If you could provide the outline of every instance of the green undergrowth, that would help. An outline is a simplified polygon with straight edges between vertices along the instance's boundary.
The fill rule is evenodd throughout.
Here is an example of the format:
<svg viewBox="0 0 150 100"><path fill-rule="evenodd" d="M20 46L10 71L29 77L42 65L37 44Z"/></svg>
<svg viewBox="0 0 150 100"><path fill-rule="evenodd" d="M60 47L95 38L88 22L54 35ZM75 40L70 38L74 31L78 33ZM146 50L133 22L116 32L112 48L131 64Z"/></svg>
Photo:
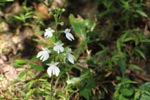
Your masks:
<svg viewBox="0 0 150 100"><path fill-rule="evenodd" d="M40 15L28 4L32 4L30 0L24 0L21 5L24 10L15 15L3 20L8 23L12 26L14 22L18 23L13 26L13 29L19 25L20 30L26 27L30 27L33 31L36 38L32 40L43 46L46 46L51 49L53 44L56 40L63 42L66 47L64 50L66 50L70 47L72 50L72 54L74 54L75 62L72 64L64 59L64 55L51 51L50 58L46 61L42 62L37 59L36 55L32 56L31 59L17 59L11 64L16 68L25 68L18 73L18 78L12 81L9 88L6 90L0 90L0 100L60 100L150 100L150 83L146 80L140 78L139 76L148 77L150 76L147 74L142 74L148 72L148 67L150 54L149 52L150 42L149 25L148 27L149 12L147 2L143 0L96 0L92 1L88 0L84 2L84 1L77 0L77 3L85 5L92 2L96 7L97 12L94 19L91 19L85 16L76 15L76 12L72 8L70 11L69 7L79 7L78 5L74 5L71 0L67 0L68 7L60 8L49 10L49 13L53 15L51 18L47 19L35 19L32 17ZM46 71L48 67L47 63L52 60L59 61L60 65L60 72L58 76L49 76ZM74 37L74 41L65 40L65 36L61 34L63 29L67 28L69 27ZM50 38L46 39L43 36L44 30L48 27L52 27L52 29L55 29L55 37ZM1 6L4 10L4 5L9 2L13 3L13 1L5 0L3 1ZM48 0L49 4L44 2L44 5L50 7L52 0ZM39 48L34 52L40 51ZM36 3L42 2L40 0Z"/></svg>

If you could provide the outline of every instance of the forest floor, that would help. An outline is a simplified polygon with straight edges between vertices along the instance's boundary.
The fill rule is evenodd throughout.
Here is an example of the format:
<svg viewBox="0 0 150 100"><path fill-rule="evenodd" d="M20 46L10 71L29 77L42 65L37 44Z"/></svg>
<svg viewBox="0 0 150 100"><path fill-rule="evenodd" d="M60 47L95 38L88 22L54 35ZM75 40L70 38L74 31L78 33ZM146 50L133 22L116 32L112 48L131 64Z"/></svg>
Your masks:
<svg viewBox="0 0 150 100"><path fill-rule="evenodd" d="M0 22L0 75L2 75L6 78L0 79L0 89L4 88L2 89L6 90L4 89L9 86L10 82L17 77L18 73L23 70L25 70L25 66L21 68L15 68L13 65L16 59L21 59L28 60L35 56L39 50L40 47L41 46L32 39L42 39L42 36L35 34L35 29L36 29L38 25L32 25L32 27L27 26L23 26L23 24L19 25L15 25L15 23L9 24L5 20L9 17L13 16L18 13L20 12L21 7L20 2L16 1L18 2L10 3L6 4L0 12L0 18L4 20ZM59 4L55 3L51 6L58 6L63 7L61 6L66 6L67 11L63 16L63 20L67 20L68 15L66 14L72 13L78 16L85 18L89 18L93 20L95 19L95 16L98 12L98 6L94 6L96 5L89 2L85 2L85 0L83 0L83 2L74 4L77 6L74 6L68 5L63 2ZM140 84L150 81L150 73L149 75L150 69L149 65L150 63L150 59L144 60L138 57L133 57L130 62L133 62L138 65L142 67L143 71L135 71L129 68L126 71L130 78L134 80ZM47 10L49 8L47 8L41 4L38 4L34 2L28 4L31 8L32 6L35 11L39 12L44 20L47 20L48 15L51 21L52 19L48 14L47 16L47 12L43 12L43 10ZM96 53L99 48L95 48L96 44L94 43L89 45L89 46L94 53ZM113 46L113 42L107 40L105 45L107 45L109 49ZM143 25L143 28L139 28L144 31L146 26L145 26L147 22L141 22L142 18L138 23ZM109 80L113 81L112 79L114 78L116 74L113 76L109 77L108 81ZM117 36L115 35L119 33L119 31L115 33L114 38L112 35L112 40ZM105 29L105 26L100 25L96 27L104 27ZM13 24L16 26L14 28Z"/></svg>

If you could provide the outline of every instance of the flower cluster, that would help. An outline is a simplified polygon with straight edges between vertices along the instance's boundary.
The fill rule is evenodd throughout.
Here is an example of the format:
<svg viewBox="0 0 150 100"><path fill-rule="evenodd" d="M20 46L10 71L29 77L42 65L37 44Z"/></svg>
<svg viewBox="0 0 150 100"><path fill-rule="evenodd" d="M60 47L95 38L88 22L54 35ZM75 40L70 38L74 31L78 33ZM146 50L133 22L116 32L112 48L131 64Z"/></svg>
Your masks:
<svg viewBox="0 0 150 100"><path fill-rule="evenodd" d="M38 52L37 56L35 57L40 58L40 60L44 62L45 61L49 59L49 54L50 54L52 50L56 52L58 54L63 53L65 56L65 60L66 60L71 63L74 64L75 57L71 54L72 52L71 48L69 48L65 50L66 49L62 46L65 45L59 41L58 41L54 43L51 51L47 48L42 48L42 50ZM51 77L53 75L54 75L58 76L60 72L60 70L58 66L56 66L60 63L58 62L57 62L51 61L53 62L46 64L49 66L47 70L48 75ZM46 30L45 28L44 37L47 38L51 38L54 34L55 30L54 30L51 28L47 28ZM68 40L70 41L74 40L74 36L70 33L71 30L67 28L67 30L66 28L64 32L63 30L63 32Z"/></svg>

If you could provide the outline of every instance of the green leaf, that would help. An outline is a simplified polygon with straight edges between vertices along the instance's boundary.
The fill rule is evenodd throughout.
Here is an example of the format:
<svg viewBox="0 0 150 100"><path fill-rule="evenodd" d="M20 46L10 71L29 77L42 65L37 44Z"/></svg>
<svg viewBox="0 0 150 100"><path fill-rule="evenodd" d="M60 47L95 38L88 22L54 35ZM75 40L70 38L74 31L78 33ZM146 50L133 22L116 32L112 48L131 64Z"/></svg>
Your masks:
<svg viewBox="0 0 150 100"><path fill-rule="evenodd" d="M62 91L59 95L59 97L63 98L63 99L67 100L67 97Z"/></svg>
<svg viewBox="0 0 150 100"><path fill-rule="evenodd" d="M51 38L48 39L53 43L57 40L56 39L53 35Z"/></svg>
<svg viewBox="0 0 150 100"><path fill-rule="evenodd" d="M140 90L138 90L135 92L134 99L135 100L140 100L138 99L140 96Z"/></svg>
<svg viewBox="0 0 150 100"><path fill-rule="evenodd" d="M141 40L141 42L146 43L150 43L150 40L148 39L143 39L145 40Z"/></svg>
<svg viewBox="0 0 150 100"><path fill-rule="evenodd" d="M13 67L17 67L15 68L20 67L22 67L20 65L16 63L12 63Z"/></svg>
<svg viewBox="0 0 150 100"><path fill-rule="evenodd" d="M23 79L23 78L26 74L28 72L25 71L21 71L19 74L19 78L22 79Z"/></svg>
<svg viewBox="0 0 150 100"><path fill-rule="evenodd" d="M142 84L139 88L135 94L134 98L136 99L134 100L150 100L150 82L145 82L147 83Z"/></svg>
<svg viewBox="0 0 150 100"><path fill-rule="evenodd" d="M131 89L124 88L120 90L122 95L125 96L132 96L134 92L134 91L135 90Z"/></svg>
<svg viewBox="0 0 150 100"><path fill-rule="evenodd" d="M19 20L22 21L24 20L21 15L19 16L20 15L16 15L12 17L14 17L14 18Z"/></svg>
<svg viewBox="0 0 150 100"><path fill-rule="evenodd" d="M67 85L65 88L65 90L71 93L75 93L77 91L73 89L72 90L71 85Z"/></svg>
<svg viewBox="0 0 150 100"><path fill-rule="evenodd" d="M122 2L122 7L124 7L124 9L129 10L130 8L129 2L128 1L120 0L121 4Z"/></svg>
<svg viewBox="0 0 150 100"><path fill-rule="evenodd" d="M89 24L90 23L86 21L88 20L84 20L84 19L79 17L77 18L74 17L73 14L70 14L69 19L69 21L76 34L80 35L81 39L84 41L86 41L87 37L86 35L87 33L86 29L90 26L88 26Z"/></svg>
<svg viewBox="0 0 150 100"><path fill-rule="evenodd" d="M27 61L26 60L18 59L14 62L21 65L23 65L27 63Z"/></svg>
<svg viewBox="0 0 150 100"><path fill-rule="evenodd" d="M129 67L134 70L144 71L142 70L144 69L140 68L140 66L133 64L129 64Z"/></svg>
<svg viewBox="0 0 150 100"><path fill-rule="evenodd" d="M135 12L144 17L148 17L146 13L140 10L136 10Z"/></svg>
<svg viewBox="0 0 150 100"><path fill-rule="evenodd" d="M120 97L116 100L130 100L121 95L118 96Z"/></svg>
<svg viewBox="0 0 150 100"><path fill-rule="evenodd" d="M132 37L126 37L123 41L123 42L127 42L135 39Z"/></svg>
<svg viewBox="0 0 150 100"><path fill-rule="evenodd" d="M126 63L125 59L121 58L120 58L118 62L118 64L120 68L122 75L124 76L126 68Z"/></svg>
<svg viewBox="0 0 150 100"><path fill-rule="evenodd" d="M66 81L68 85L72 84L73 85L79 84L82 80L88 77L89 77L90 72L88 71L83 72L85 73L81 73L83 74L79 77L75 77L71 79L69 79Z"/></svg>
<svg viewBox="0 0 150 100"><path fill-rule="evenodd" d="M87 78L87 83L86 87L90 89L92 89L94 87L95 83L94 82L94 78L91 76L89 76L88 80Z"/></svg>
<svg viewBox="0 0 150 100"><path fill-rule="evenodd" d="M28 62L26 60L18 59L16 60L15 61L13 64L14 67L21 67L21 66L26 64Z"/></svg>
<svg viewBox="0 0 150 100"><path fill-rule="evenodd" d="M30 67L33 69L40 71L44 71L44 68L42 66L36 65L31 65Z"/></svg>
<svg viewBox="0 0 150 100"><path fill-rule="evenodd" d="M0 3L3 2L1 3L6 2L11 2L15 0L0 0Z"/></svg>
<svg viewBox="0 0 150 100"><path fill-rule="evenodd" d="M86 84L80 87L80 92L79 92L82 97L83 95L83 97L87 99L85 100L89 100L91 95L92 88L94 87L94 80L92 76L88 75L88 79L84 79L83 83L84 81L85 83Z"/></svg>
<svg viewBox="0 0 150 100"><path fill-rule="evenodd" d="M85 88L82 90L80 90L80 95L82 96L87 100L89 100L91 95L91 89Z"/></svg>
<svg viewBox="0 0 150 100"><path fill-rule="evenodd" d="M141 94L140 98L137 99L139 100L150 100L150 92L145 92Z"/></svg>
<svg viewBox="0 0 150 100"><path fill-rule="evenodd" d="M121 40L117 40L117 43L116 41L118 51L122 51L121 50L122 41Z"/></svg>
<svg viewBox="0 0 150 100"><path fill-rule="evenodd" d="M135 49L135 52L141 56L142 58L146 60L145 54L139 49Z"/></svg>
<svg viewBox="0 0 150 100"><path fill-rule="evenodd" d="M31 89L34 83L36 83L36 80L32 80L28 82L25 86L27 89Z"/></svg>
<svg viewBox="0 0 150 100"><path fill-rule="evenodd" d="M14 98L11 100L20 100L20 98ZM1 100L1 99L0 98L0 100Z"/></svg>
<svg viewBox="0 0 150 100"><path fill-rule="evenodd" d="M143 84L138 88L141 90L145 91L149 91L150 93L150 82L147 82Z"/></svg>
<svg viewBox="0 0 150 100"><path fill-rule="evenodd" d="M78 77L76 78L74 78L67 80L67 84L70 85L70 84L74 85L80 83L82 79L83 78Z"/></svg>
<svg viewBox="0 0 150 100"><path fill-rule="evenodd" d="M29 90L25 95L25 97L29 100L30 94L31 96L34 92L34 90L33 89L29 89Z"/></svg>
<svg viewBox="0 0 150 100"><path fill-rule="evenodd" d="M76 33L82 35L82 37L85 33L86 34L85 26L84 23L85 23L84 20L85 19L80 18L76 18L72 15L74 14L70 14L69 19L69 21L71 25Z"/></svg>

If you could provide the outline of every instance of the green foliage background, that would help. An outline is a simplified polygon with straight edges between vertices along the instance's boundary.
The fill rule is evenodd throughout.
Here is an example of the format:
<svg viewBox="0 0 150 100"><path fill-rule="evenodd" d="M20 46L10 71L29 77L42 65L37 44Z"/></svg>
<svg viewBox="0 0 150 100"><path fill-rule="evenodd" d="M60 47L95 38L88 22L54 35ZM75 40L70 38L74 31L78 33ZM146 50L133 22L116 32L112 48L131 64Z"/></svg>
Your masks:
<svg viewBox="0 0 150 100"><path fill-rule="evenodd" d="M145 81L140 82L136 80L138 77L136 72L142 73L146 71L145 66L150 63L148 60L150 57L149 49L150 45L150 33L149 28L147 28L148 34L144 31L148 24L150 13L149 6L146 0L86 0L88 1L81 0L77 0L74 5L74 1L68 0L69 5L65 9L65 14L60 16L60 19L67 16L66 21L71 27L75 36L76 36L76 40L73 47L75 55L77 59L76 64L72 65L66 64L62 66L62 70L61 74L58 78L54 76L54 82L53 84L52 79L48 78L44 68L40 65L36 65L37 60L34 56L29 60L23 60L19 59L14 62L12 66L19 67L27 64L31 66L24 71L19 73L18 79L12 82L11 89L5 91L4 96L1 100L13 98L12 100L40 100L40 98L47 100L113 100L150 100L150 83ZM11 25L15 22L17 22L21 28L27 27L31 27L35 33L39 33L42 34L41 30L48 26L45 20L47 21L51 20L51 24L50 22L49 25L54 25L54 19L44 19L35 20L32 16L36 13L32 7L27 7L29 6L25 4L30 0L25 0L22 4L23 11L18 14L14 16L3 20ZM76 10L72 9L70 11L69 7L80 7L79 4L86 5L86 3L92 3L97 9L94 19L91 19L86 16L76 16ZM17 90L14 84L19 81L22 81L23 86ZM42 75L37 77L32 71L32 69L42 72ZM4 8L5 3L12 2L14 1L4 0L0 3ZM40 44L42 41L37 39L33 40ZM138 63L138 61L144 61L145 65ZM36 23L38 25L36 29L33 28ZM59 28L62 28L61 21ZM53 97L52 99L50 95L52 93ZM69 44L66 40L66 44L70 45ZM54 85L53 89L50 88ZM67 68L64 66L69 66Z"/></svg>

